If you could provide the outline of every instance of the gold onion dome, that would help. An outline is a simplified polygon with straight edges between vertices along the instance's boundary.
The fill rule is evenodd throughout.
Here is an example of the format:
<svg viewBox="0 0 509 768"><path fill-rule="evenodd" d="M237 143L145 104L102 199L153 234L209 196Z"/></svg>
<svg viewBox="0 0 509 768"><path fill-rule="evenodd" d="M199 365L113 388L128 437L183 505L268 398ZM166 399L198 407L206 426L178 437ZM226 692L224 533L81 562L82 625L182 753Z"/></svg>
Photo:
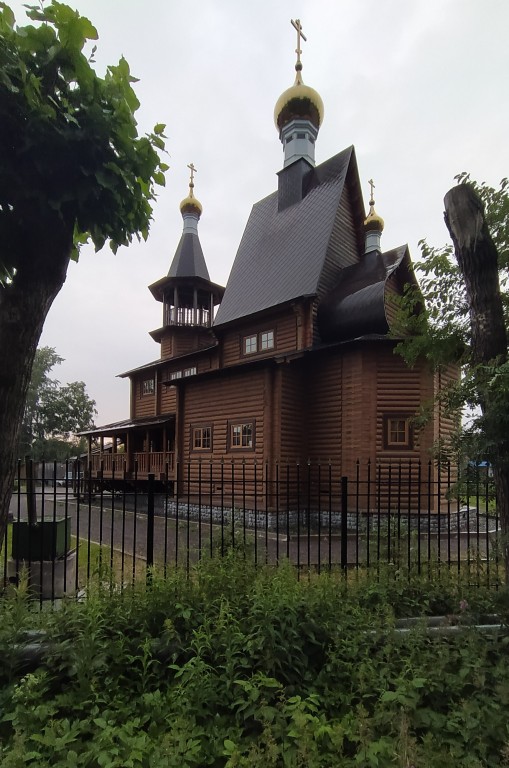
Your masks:
<svg viewBox="0 0 509 768"><path fill-rule="evenodd" d="M364 222L364 227L366 232L373 231L378 231L382 232L384 228L384 221L382 217L377 214L374 207L375 203L373 196L374 183L371 179L369 183L371 187L371 197L369 203L370 209L368 214Z"/></svg>
<svg viewBox="0 0 509 768"><path fill-rule="evenodd" d="M291 120L295 118L308 119L314 124L316 128L319 128L323 121L324 111L323 101L316 90L304 84L298 70L294 85L283 92L276 103L274 111L274 120L277 128L280 130Z"/></svg>
<svg viewBox="0 0 509 768"><path fill-rule="evenodd" d="M194 196L194 174L197 170L192 163L188 166L191 172L189 186L189 195L180 202L180 210L181 214L192 213L200 217L203 209L201 204Z"/></svg>
<svg viewBox="0 0 509 768"><path fill-rule="evenodd" d="M304 84L302 78L302 64L300 58L300 39L306 39L302 32L302 27L299 20L292 20L292 24L297 31L297 61L295 65L296 75L294 84L282 93L276 103L274 111L274 119L276 127L280 130L293 119L297 118L310 120L318 130L323 121L324 113L324 107L322 99L316 90Z"/></svg>

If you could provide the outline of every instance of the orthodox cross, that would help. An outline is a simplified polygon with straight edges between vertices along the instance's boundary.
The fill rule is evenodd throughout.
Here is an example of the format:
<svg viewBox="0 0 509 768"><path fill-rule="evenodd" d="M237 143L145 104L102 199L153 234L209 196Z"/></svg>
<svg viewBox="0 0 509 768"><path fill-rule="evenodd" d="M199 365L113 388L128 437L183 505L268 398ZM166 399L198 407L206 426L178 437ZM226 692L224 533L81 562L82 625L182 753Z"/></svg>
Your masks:
<svg viewBox="0 0 509 768"><path fill-rule="evenodd" d="M302 27L301 23L299 19L295 20L295 22L292 18L291 23L297 32L297 47L295 51L297 55L297 65L301 65L300 56L302 52L300 45L301 37L304 41L308 41L306 37L302 31Z"/></svg>
<svg viewBox="0 0 509 768"><path fill-rule="evenodd" d="M369 183L371 189L370 204L374 204L374 191L375 185L373 179L371 179L368 181L368 185Z"/></svg>
<svg viewBox="0 0 509 768"><path fill-rule="evenodd" d="M190 170L190 183L189 181L190 194L192 197L192 191L194 187L194 175L197 171L197 170L192 162L187 166Z"/></svg>

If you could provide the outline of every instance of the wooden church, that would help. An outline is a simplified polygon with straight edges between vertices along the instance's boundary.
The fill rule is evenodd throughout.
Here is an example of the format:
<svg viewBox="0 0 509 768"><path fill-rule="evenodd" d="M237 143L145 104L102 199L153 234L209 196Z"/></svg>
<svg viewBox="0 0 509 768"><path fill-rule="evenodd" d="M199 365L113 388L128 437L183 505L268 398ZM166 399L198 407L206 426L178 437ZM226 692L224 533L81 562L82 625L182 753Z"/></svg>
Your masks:
<svg viewBox="0 0 509 768"><path fill-rule="evenodd" d="M398 340L398 300L407 284L416 283L406 244L384 253L381 244L384 221L375 211L372 184L369 212L365 213L354 147L349 147L319 165L315 165L315 144L324 113L319 93L303 83L300 55L301 22L292 22L297 30L297 57L295 82L276 102L275 119L285 156L275 192L253 206L226 287L212 282L197 231L202 208L194 193L194 168L192 164L188 196L180 203L184 230L167 274L148 287L162 307L162 324L149 334L160 347L158 359L121 374L131 382L130 416L124 421L100 427L89 433L92 476L147 478L149 473L174 481L178 467L229 462L273 466L284 463L328 463L342 476L354 474L357 461L386 466L400 460L428 460L434 443L454 427L435 405L433 419L419 431L413 423L420 407L435 402L438 389L456 372L434 373L424 361L410 369L394 350Z"/></svg>

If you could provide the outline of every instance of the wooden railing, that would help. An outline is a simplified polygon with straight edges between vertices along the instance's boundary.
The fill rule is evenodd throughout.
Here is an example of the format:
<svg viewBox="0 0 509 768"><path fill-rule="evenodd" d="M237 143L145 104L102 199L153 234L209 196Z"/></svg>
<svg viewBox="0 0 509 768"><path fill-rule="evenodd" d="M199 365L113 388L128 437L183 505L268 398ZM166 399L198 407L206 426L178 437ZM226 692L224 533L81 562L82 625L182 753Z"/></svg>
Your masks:
<svg viewBox="0 0 509 768"><path fill-rule="evenodd" d="M114 454L110 453L105 453L101 454L94 454L91 456L92 470L97 471L102 469L106 472L110 473L114 470L116 475L117 474L121 475L124 471L127 458L126 454L122 454L118 453Z"/></svg>
<svg viewBox="0 0 509 768"><path fill-rule="evenodd" d="M134 454L131 469L134 470L134 463L137 462L137 468L138 476L143 476L152 473L165 473L167 467L170 474L174 471L175 463L174 452L136 452ZM94 472L101 470L110 475L114 472L119 478L123 473L127 465L128 458L127 454L121 454L104 453L91 455L91 465Z"/></svg>
<svg viewBox="0 0 509 768"><path fill-rule="evenodd" d="M142 475L150 473L164 473L166 470L166 466L168 466L168 472L171 473L174 469L174 452L162 452L151 452L147 453L143 452L138 452L134 454L134 458L137 463L138 475Z"/></svg>

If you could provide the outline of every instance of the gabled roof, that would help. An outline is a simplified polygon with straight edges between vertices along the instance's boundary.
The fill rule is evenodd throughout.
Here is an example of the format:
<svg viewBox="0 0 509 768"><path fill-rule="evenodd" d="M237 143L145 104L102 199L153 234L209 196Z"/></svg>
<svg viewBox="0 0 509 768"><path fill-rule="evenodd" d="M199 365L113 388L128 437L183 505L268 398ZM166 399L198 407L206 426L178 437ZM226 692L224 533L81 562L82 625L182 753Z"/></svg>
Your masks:
<svg viewBox="0 0 509 768"><path fill-rule="evenodd" d="M243 235L224 295L214 323L215 327L304 296L314 295L317 291L327 250L350 164L354 159L354 148L350 147L315 168L311 168L304 182L304 195L300 201L279 211L277 191L254 205Z"/></svg>

